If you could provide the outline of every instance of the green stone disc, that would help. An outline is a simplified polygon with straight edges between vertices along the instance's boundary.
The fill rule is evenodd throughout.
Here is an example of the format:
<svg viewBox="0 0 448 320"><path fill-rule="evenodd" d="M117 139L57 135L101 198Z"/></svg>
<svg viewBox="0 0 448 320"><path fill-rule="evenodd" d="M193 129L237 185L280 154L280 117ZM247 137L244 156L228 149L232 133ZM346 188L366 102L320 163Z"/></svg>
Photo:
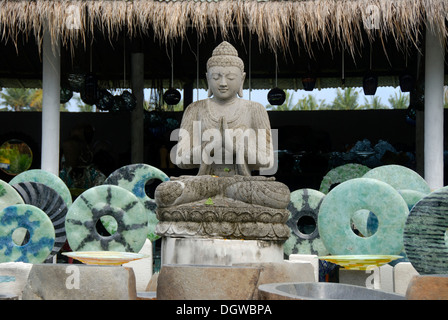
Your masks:
<svg viewBox="0 0 448 320"><path fill-rule="evenodd" d="M40 209L32 205L24 204L20 204L7 207L0 211L0 262L15 262L38 263L44 262L51 252L55 241L55 233L53 225L47 214ZM19 228L23 228L27 229L30 235L29 240L23 245L16 244L13 240L13 232Z"/></svg>
<svg viewBox="0 0 448 320"><path fill-rule="evenodd" d="M67 213L65 226L67 239L71 249L74 251L102 251L139 252L145 243L148 227L148 219L143 206L136 196L126 189L112 185L103 185L91 188L82 193L73 203ZM117 228L115 233L107 236L100 234L97 229L97 222L103 217L112 217L117 222Z"/></svg>
<svg viewBox="0 0 448 320"><path fill-rule="evenodd" d="M342 165L332 169L323 177L319 190L321 193L327 194L330 190L332 186L339 184L348 180L361 177L371 169L368 167L360 164L352 163L348 164Z"/></svg>
<svg viewBox="0 0 448 320"><path fill-rule="evenodd" d="M367 178L376 179L387 183L393 187L397 190L411 190L418 191L422 193L427 194L431 192L430 188L426 182L419 174L412 170L406 167L398 165L385 165L372 169L365 174L362 178Z"/></svg>
<svg viewBox="0 0 448 320"><path fill-rule="evenodd" d="M36 182L41 183L55 190L62 198L65 202L68 208L72 203L72 197L69 189L66 185L63 180L56 175L46 171L38 169L34 169L23 172L13 178L8 184L13 185L23 182Z"/></svg>
<svg viewBox="0 0 448 320"><path fill-rule="evenodd" d="M448 227L448 187L444 187L431 193L416 203L410 212L405 224L403 237L404 247L407 257L418 273L422 274L448 274L448 245L446 241L446 235Z"/></svg>
<svg viewBox="0 0 448 320"><path fill-rule="evenodd" d="M290 236L284 244L284 253L289 256L291 254L303 254L328 255L328 251L325 247L320 238L317 225L319 209L325 194L316 190L310 189L299 189L291 193L291 199L287 209L290 211L289 219L286 223L291 230Z"/></svg>
<svg viewBox="0 0 448 320"><path fill-rule="evenodd" d="M11 205L21 204L25 204L22 198L18 192L10 185L6 182L2 180L0 180L0 210L2 210L7 207Z"/></svg>
<svg viewBox="0 0 448 320"><path fill-rule="evenodd" d="M169 177L162 171L156 168L146 164L133 164L122 167L111 173L105 181L104 184L116 185L125 189L133 193L144 206L148 215L148 225L149 229L148 234L148 238L152 241L156 240L161 237L155 234L155 230L158 220L155 213L156 207L155 201L148 196L145 191L145 185L150 181L155 179L163 181L169 181ZM105 225L109 232L113 231L114 225L106 223Z"/></svg>
<svg viewBox="0 0 448 320"><path fill-rule="evenodd" d="M379 180L364 178L355 178L342 183L329 192L323 200L319 211L318 222L319 234L326 248L334 255L396 255L403 251L403 228L409 211L406 203L398 191L388 184ZM351 230L351 217L360 210L368 210L376 215L378 222L378 230L369 237L360 237Z"/></svg>

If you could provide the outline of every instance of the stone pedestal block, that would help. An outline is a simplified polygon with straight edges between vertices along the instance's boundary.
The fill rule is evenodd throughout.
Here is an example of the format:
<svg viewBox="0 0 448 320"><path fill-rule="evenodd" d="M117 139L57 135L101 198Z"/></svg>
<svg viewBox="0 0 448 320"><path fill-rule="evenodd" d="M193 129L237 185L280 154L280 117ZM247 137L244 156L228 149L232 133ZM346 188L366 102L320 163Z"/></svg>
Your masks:
<svg viewBox="0 0 448 320"><path fill-rule="evenodd" d="M422 275L414 276L410 282L408 288L406 292L406 299L411 300L448 300L448 275L439 275Z"/></svg>
<svg viewBox="0 0 448 320"><path fill-rule="evenodd" d="M290 255L289 256L289 261L292 263L309 263L313 266L315 275L315 281L318 282L319 280L319 260L317 255L307 254L292 254Z"/></svg>
<svg viewBox="0 0 448 320"><path fill-rule="evenodd" d="M257 267L229 266L180 265L163 265L158 278L157 291L157 300L249 300L255 297L261 269Z"/></svg>
<svg viewBox="0 0 448 320"><path fill-rule="evenodd" d="M28 279L29 273L33 265L29 263L17 262L8 262L6 263L0 263L0 295L4 295L8 296L11 295L21 297L24 288Z"/></svg>
<svg viewBox="0 0 448 320"><path fill-rule="evenodd" d="M136 291L135 276L132 268L127 268L119 266L101 266L70 264L35 264L31 269L27 282L23 291L22 300L135 300L137 297Z"/></svg>
<svg viewBox="0 0 448 320"><path fill-rule="evenodd" d="M394 266L394 291L399 294L405 295L410 282L413 277L419 275L419 274L415 269L410 262L401 262Z"/></svg>
<svg viewBox="0 0 448 320"><path fill-rule="evenodd" d="M256 286L256 293L254 298L259 299L258 287L263 284L272 283L295 282L315 282L314 267L309 263L296 263L285 260L285 261L277 263L277 262L254 263L238 264L233 266L240 266L253 267L260 268L260 276L258 282Z"/></svg>
<svg viewBox="0 0 448 320"><path fill-rule="evenodd" d="M389 265L382 265L384 266L374 268L370 270L355 270L339 269L339 283L361 286L366 288L379 290L387 292L394 292L393 277L393 267Z"/></svg>
<svg viewBox="0 0 448 320"><path fill-rule="evenodd" d="M283 262L283 251L282 242L278 241L250 240L236 240L216 239L194 238L180 238L164 237L162 240L161 254L162 260L162 265L169 264L211 265L231 265L239 263L272 262Z"/></svg>
<svg viewBox="0 0 448 320"><path fill-rule="evenodd" d="M138 253L148 256L148 257L130 262L122 265L125 267L131 267L134 272L136 280L136 287L137 291L145 291L147 287L152 276L153 270L153 254L152 245L151 241L147 239L144 245Z"/></svg>

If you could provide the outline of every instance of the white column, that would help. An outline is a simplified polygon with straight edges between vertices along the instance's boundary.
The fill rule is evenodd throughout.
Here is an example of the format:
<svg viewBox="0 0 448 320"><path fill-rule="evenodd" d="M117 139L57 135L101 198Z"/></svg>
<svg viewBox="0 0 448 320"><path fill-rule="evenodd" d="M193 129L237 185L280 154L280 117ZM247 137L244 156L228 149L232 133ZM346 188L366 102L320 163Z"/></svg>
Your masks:
<svg viewBox="0 0 448 320"><path fill-rule="evenodd" d="M60 135L60 42L52 43L48 30L44 34L42 51L43 55L43 66L42 87L43 91L42 124L42 135L41 158L41 169L59 175L59 157Z"/></svg>
<svg viewBox="0 0 448 320"><path fill-rule="evenodd" d="M432 29L428 25L426 33L425 66L425 84L424 139L424 177L429 186L433 190L443 187L444 177L444 163L443 159L444 135L444 113L443 102L444 80L444 50L438 32Z"/></svg>
<svg viewBox="0 0 448 320"><path fill-rule="evenodd" d="M131 70L132 92L136 98L137 102L135 110L132 111L131 118L131 163L143 163L144 153L144 113L143 109L144 93L144 54L141 52L131 53Z"/></svg>

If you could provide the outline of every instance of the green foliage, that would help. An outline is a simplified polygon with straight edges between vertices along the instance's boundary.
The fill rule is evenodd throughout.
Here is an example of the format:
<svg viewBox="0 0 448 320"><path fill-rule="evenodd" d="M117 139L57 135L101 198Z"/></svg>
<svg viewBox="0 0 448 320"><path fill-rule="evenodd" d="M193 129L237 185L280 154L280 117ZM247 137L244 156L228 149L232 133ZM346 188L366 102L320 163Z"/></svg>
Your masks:
<svg viewBox="0 0 448 320"><path fill-rule="evenodd" d="M33 111L38 112L42 110L43 89L15 88L4 88L0 93L1 102L0 111ZM60 104L60 111L67 111L66 104Z"/></svg>

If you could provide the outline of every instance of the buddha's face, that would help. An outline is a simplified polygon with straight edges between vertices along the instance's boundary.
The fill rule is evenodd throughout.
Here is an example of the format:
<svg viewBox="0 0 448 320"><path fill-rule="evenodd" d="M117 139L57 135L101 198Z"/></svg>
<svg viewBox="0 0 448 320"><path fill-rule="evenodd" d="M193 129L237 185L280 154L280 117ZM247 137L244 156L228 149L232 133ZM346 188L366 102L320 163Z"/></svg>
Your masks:
<svg viewBox="0 0 448 320"><path fill-rule="evenodd" d="M225 101L234 98L242 89L245 77L245 73L241 71L238 67L230 66L222 67L224 66L214 66L210 67L207 73L207 78L209 89L216 100Z"/></svg>

